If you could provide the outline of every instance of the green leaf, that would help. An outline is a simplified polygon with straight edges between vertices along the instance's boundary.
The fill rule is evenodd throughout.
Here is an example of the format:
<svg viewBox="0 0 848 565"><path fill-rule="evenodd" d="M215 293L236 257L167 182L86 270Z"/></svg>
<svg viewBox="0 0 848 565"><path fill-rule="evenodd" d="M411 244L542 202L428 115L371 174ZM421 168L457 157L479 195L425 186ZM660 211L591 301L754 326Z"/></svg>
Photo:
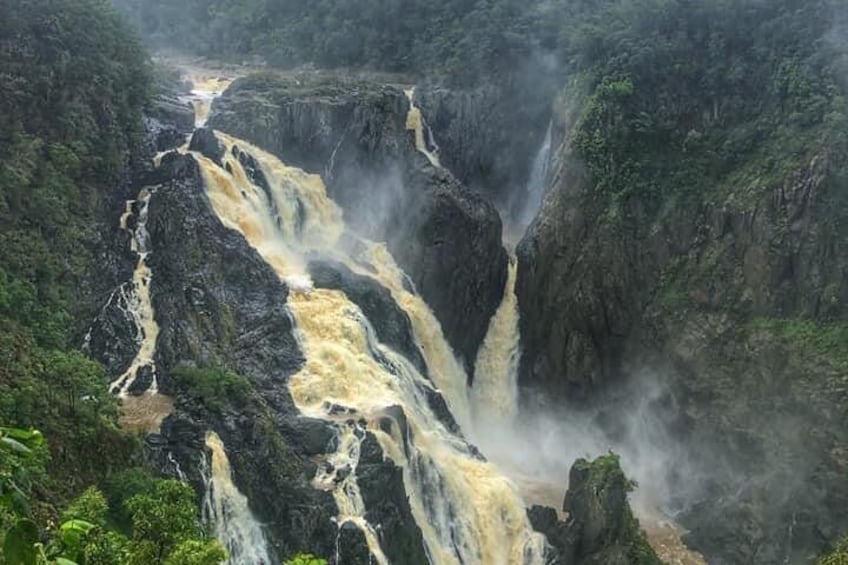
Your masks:
<svg viewBox="0 0 848 565"><path fill-rule="evenodd" d="M86 536L91 530L95 528L95 525L87 521L78 519L73 519L67 521L61 525L60 529L63 531L73 531L78 532Z"/></svg>
<svg viewBox="0 0 848 565"><path fill-rule="evenodd" d="M37 444L43 442L43 436L41 432L37 430L26 430L18 428L0 428L0 435L13 438L21 441L32 442Z"/></svg>
<svg viewBox="0 0 848 565"><path fill-rule="evenodd" d="M38 542L39 534L38 528L35 523L30 520L25 519L20 521L7 532L3 548L3 552L5 559L6 565L36 565L37 561L37 555L35 544Z"/></svg>
<svg viewBox="0 0 848 565"><path fill-rule="evenodd" d="M32 450L15 439L8 437L0 437L0 446L25 456L31 455Z"/></svg>

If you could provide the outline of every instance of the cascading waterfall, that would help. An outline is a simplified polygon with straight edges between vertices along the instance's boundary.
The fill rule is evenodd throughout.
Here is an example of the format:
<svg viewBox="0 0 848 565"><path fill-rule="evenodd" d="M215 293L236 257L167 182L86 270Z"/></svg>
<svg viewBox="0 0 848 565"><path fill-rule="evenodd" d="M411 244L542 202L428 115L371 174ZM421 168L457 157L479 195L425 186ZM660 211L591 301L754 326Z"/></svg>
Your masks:
<svg viewBox="0 0 848 565"><path fill-rule="evenodd" d="M201 472L206 487L202 505L203 521L213 527L217 539L224 545L229 555L227 565L271 565L267 541L262 528L249 509L247 499L237 488L233 482L229 460L223 442L215 432L208 432L204 443L212 456L204 455Z"/></svg>
<svg viewBox="0 0 848 565"><path fill-rule="evenodd" d="M155 318L150 293L152 273L147 264L147 259L150 253L150 237L146 227L149 203L152 193L148 188L142 188L136 200L127 201L125 211L120 218L120 228L131 235L131 250L139 256L131 283L131 287L127 293L126 285L122 285L121 292L126 311L132 319L136 327L136 342L138 346L137 354L126 371L109 385L109 391L125 398L143 368L151 371L151 383L145 392L154 395L158 393L158 382L154 357L159 328ZM135 227L130 229L129 222L135 206L138 210L135 216Z"/></svg>
<svg viewBox="0 0 848 565"><path fill-rule="evenodd" d="M496 424L500 426L511 426L518 414L518 388L517 377L519 354L519 313L515 286L517 274L517 262L514 256L510 256L507 282L501 304L492 318L484 341L479 351L475 364L475 377L471 391L472 407L474 422L472 427L473 431ZM474 437L475 441L479 441L475 432Z"/></svg>
<svg viewBox="0 0 848 565"><path fill-rule="evenodd" d="M417 150L426 156L432 165L437 167L441 167L440 160L438 154L438 148L435 143L432 133L425 123L421 110L414 103L414 97L415 87L405 91L405 94L409 101L410 107L407 116L407 121L406 126L407 130L414 132L415 145Z"/></svg>
<svg viewBox="0 0 848 565"><path fill-rule="evenodd" d="M529 177L523 193L519 191L515 196L520 200L513 205L513 217L521 231L528 226L540 208L545 193L552 147L553 121L548 126L545 137L534 159Z"/></svg>
<svg viewBox="0 0 848 565"><path fill-rule="evenodd" d="M373 559L380 565L388 565L388 560L380 547L376 532L372 526L365 518L365 505L356 480L356 468L358 464L362 442L367 431L360 423L348 421L339 424L339 447L335 453L327 458L329 465L320 467L313 482L314 486L321 490L332 491L339 511L337 522L339 527L348 522L355 524L364 534ZM335 562L339 562L338 548Z"/></svg>
<svg viewBox="0 0 848 565"><path fill-rule="evenodd" d="M290 379L289 389L300 412L335 424L340 436L339 450L328 458L331 468L343 467L351 472L339 483L319 474L315 486L332 490L339 509L338 523L351 522L361 527L376 562L386 562L373 526L366 521L364 505L355 486L361 428L351 427L350 420L365 422L368 431L374 434L388 457L403 470L404 482L414 517L422 531L431 563L504 565L545 563L546 540L529 526L522 500L515 485L479 456L463 439L449 432L430 408L426 396L436 384L461 427L471 425L465 373L444 338L435 317L420 298L404 289L403 275L383 245L364 242L365 252L353 258L337 249L336 243L345 230L339 208L329 199L320 177L283 165L279 160L248 143L217 133L226 148L223 168L197 153L207 193L217 215L225 225L240 232L282 279L292 283L288 302L306 358L305 367ZM380 279L411 318L414 333L430 369L432 383L405 358L379 342L366 316L340 291L310 288L304 266L304 256L314 250L345 262L351 269ZM252 182L236 156L246 150L259 164L268 186ZM423 138L423 129L416 129L416 139ZM398 417L398 406L405 417Z"/></svg>
<svg viewBox="0 0 848 565"><path fill-rule="evenodd" d="M188 79L192 82L192 89L187 99L192 104L195 114L195 127L203 127L210 115L212 102L226 90L234 79L217 76L211 77L206 74L189 73Z"/></svg>
<svg viewBox="0 0 848 565"><path fill-rule="evenodd" d="M552 141L552 136L553 122L549 123L541 148L534 159L530 177L527 184L526 191L530 194L539 195L535 202L537 209L541 200L541 196L544 191L549 164Z"/></svg>

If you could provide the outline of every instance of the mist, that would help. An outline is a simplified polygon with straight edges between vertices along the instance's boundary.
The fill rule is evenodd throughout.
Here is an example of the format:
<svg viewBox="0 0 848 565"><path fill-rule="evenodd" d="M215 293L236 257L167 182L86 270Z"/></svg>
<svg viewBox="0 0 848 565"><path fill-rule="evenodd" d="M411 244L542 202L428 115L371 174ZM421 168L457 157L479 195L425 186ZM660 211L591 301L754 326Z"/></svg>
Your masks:
<svg viewBox="0 0 848 565"><path fill-rule="evenodd" d="M561 510L570 468L578 458L592 459L613 452L620 456L623 469L628 477L639 484L630 498L638 515L650 521L668 520L681 511L684 505L694 502L698 489L695 484L701 474L693 465L684 446L669 432L669 419L674 418L677 408L669 391L656 374L642 372L631 378L620 396L585 411L565 404L555 407L548 398L525 398L519 415L513 422L497 417L483 417L476 420L471 437L485 455L513 476L545 485L545 493L556 498L531 500Z"/></svg>

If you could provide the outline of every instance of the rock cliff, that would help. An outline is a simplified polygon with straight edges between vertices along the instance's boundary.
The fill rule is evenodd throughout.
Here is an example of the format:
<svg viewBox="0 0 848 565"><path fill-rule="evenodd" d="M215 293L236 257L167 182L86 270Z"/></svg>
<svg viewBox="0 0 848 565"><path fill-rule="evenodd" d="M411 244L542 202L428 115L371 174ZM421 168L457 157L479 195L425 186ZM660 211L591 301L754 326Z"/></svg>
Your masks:
<svg viewBox="0 0 848 565"><path fill-rule="evenodd" d="M694 503L683 522L693 530L689 541L715 563L798 561L816 553L848 527L844 455L848 440L843 421L846 384L844 340L848 293L848 259L841 250L848 241L848 228L839 218L846 205L846 173L840 157L825 151L801 159L786 157L795 169L778 176L734 179L709 193L669 195L659 208L635 190L623 196L606 194L584 167L571 136L559 148L549 197L518 249L522 341L521 384L574 406L601 404L608 393L637 371L655 372L681 410L673 431L704 476L669 478L689 484L684 499Z"/></svg>
<svg viewBox="0 0 848 565"><path fill-rule="evenodd" d="M417 290L435 312L452 347L464 361L470 375L490 319L500 302L506 280L506 254L501 245L501 221L493 205L461 184L448 170L431 166L415 148L411 132L405 129L409 102L401 88L306 75L288 78L270 74L254 76L239 80L214 104L209 126L247 140L277 155L286 163L321 174L333 199L343 208L348 225L369 238L386 241L400 266L409 274Z"/></svg>

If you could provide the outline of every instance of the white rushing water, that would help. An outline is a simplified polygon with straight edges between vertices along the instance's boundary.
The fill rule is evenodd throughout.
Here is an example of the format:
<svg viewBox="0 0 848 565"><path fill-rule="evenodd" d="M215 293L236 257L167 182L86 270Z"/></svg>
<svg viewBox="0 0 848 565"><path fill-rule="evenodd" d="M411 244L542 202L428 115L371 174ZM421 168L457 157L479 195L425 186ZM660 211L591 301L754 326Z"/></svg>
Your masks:
<svg viewBox="0 0 848 565"><path fill-rule="evenodd" d="M519 355L519 329L518 324L519 314L515 286L517 274L517 260L510 256L507 281L502 302L491 320L486 336L477 356L474 373L475 377L471 391L473 417L472 438L479 444L478 431L494 425L511 427L518 415L518 384L517 379Z"/></svg>
<svg viewBox="0 0 848 565"><path fill-rule="evenodd" d="M195 153L203 174L206 191L216 213L225 225L240 232L282 279L295 282L288 303L306 359L305 367L290 379L289 389L300 412L335 424L340 438L339 450L328 458L330 472L341 467L351 471L342 482L318 474L315 487L331 490L339 508L338 523L351 522L362 528L375 562L386 563L374 525L368 523L356 480L360 435L347 421L361 419L376 437L388 457L401 467L412 512L424 536L426 549L432 564L504 565L545 563L546 541L530 527L518 488L493 465L479 459L465 441L451 433L428 406L427 392L435 383L463 430L470 428L471 414L465 375L427 304L403 287L403 274L383 245L364 241L365 251L352 258L335 246L345 231L340 209L328 198L321 178L288 166L251 144L218 133L226 148L223 168ZM319 251L345 262L352 270L375 277L391 291L396 301L409 315L416 339L431 371L432 384L408 360L379 342L366 316L340 291L310 288L303 258L311 251ZM233 153L233 145L255 157L270 186L269 193L253 184ZM403 410L406 425L392 424L386 431L378 424L398 407Z"/></svg>
<svg viewBox="0 0 848 565"><path fill-rule="evenodd" d="M159 330L155 317L150 292L152 273L147 264L147 260L151 252L149 234L147 230L148 206L153 193L147 188L142 188L136 200L127 201L125 211L120 218L120 228L131 235L131 250L139 257L130 284L124 284L119 289L119 302L134 322L136 329L136 341L138 348L136 355L128 368L109 385L110 392L125 397L137 378L140 370L146 368L151 371L152 381L146 391L150 394L156 394L158 390L158 382L154 357ZM129 224L130 219L134 219L135 226L131 228ZM137 214L133 213L133 208L137 208Z"/></svg>
<svg viewBox="0 0 848 565"><path fill-rule="evenodd" d="M203 521L212 527L217 539L221 541L229 554L228 565L272 565L264 532L261 526L250 511L247 498L239 491L233 482L229 460L223 443L219 436L212 431L206 434L205 444L212 456L204 456L201 472L205 486L205 492L202 503Z"/></svg>
<svg viewBox="0 0 848 565"><path fill-rule="evenodd" d="M441 167L440 160L438 154L438 147L435 143L434 137L430 128L426 126L421 110L414 103L414 99L415 87L405 91L410 107L407 117L407 130L412 131L414 135L415 145L417 150L426 156L432 165L437 167Z"/></svg>
<svg viewBox="0 0 848 565"><path fill-rule="evenodd" d="M547 186L552 147L553 123L551 122L548 126L546 133L541 145L534 158L528 180L523 192L519 191L515 197L521 200L513 204L512 220L517 226L518 233L515 234L516 239L521 237L525 228L529 225L541 207Z"/></svg>

